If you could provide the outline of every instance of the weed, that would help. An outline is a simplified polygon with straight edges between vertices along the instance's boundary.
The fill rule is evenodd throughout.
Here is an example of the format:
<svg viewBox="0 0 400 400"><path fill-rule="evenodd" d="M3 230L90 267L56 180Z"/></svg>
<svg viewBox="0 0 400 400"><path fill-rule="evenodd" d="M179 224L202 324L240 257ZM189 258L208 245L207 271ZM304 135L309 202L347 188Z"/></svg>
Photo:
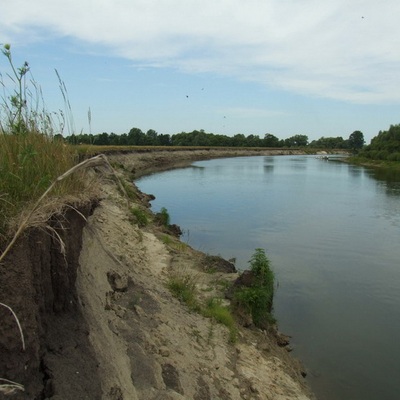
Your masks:
<svg viewBox="0 0 400 400"><path fill-rule="evenodd" d="M185 243L181 242L181 241L170 236L170 235L165 234L160 237L160 238L163 243L173 249L179 252L183 252L187 250L188 245Z"/></svg>
<svg viewBox="0 0 400 400"><path fill-rule="evenodd" d="M166 245L172 245L174 242L171 237L172 236L166 235L162 235L161 238L162 242Z"/></svg>
<svg viewBox="0 0 400 400"><path fill-rule="evenodd" d="M203 315L207 317L212 318L217 322L222 324L226 326L229 330L230 335L229 336L230 342L235 343L237 339L237 329L236 324L231 312L228 307L222 305L221 299L212 298L207 301L206 306L202 311Z"/></svg>
<svg viewBox="0 0 400 400"><path fill-rule="evenodd" d="M232 284L229 280L221 278L217 279L214 281L215 285L219 286L222 290L226 291L228 289L232 286Z"/></svg>
<svg viewBox="0 0 400 400"><path fill-rule="evenodd" d="M176 274L173 276L171 276L167 285L172 294L180 301L188 306L190 310L195 311L200 311L200 307L196 298L196 285L197 277L186 274L180 275Z"/></svg>
<svg viewBox="0 0 400 400"><path fill-rule="evenodd" d="M156 213L155 218L155 220L158 224L167 228L170 224L170 216L166 208L164 207L162 207L159 213Z"/></svg>
<svg viewBox="0 0 400 400"><path fill-rule="evenodd" d="M129 199L130 200L135 200L137 197L137 195L133 186L133 184L122 179L120 181L123 188L119 188L119 190L122 195L126 195ZM125 191L125 193L122 192Z"/></svg>
<svg viewBox="0 0 400 400"><path fill-rule="evenodd" d="M139 208L133 208L132 207L131 212L134 217L137 224L141 227L147 226L149 222L148 218L145 212L143 211Z"/></svg>
<svg viewBox="0 0 400 400"><path fill-rule="evenodd" d="M274 274L270 267L270 262L263 249L256 249L250 261L250 270L253 276L252 283L250 286L238 288L234 293L235 307L242 308L251 315L254 323L257 327L266 328L267 326L276 322L275 318L271 314L273 305L274 285Z"/></svg>

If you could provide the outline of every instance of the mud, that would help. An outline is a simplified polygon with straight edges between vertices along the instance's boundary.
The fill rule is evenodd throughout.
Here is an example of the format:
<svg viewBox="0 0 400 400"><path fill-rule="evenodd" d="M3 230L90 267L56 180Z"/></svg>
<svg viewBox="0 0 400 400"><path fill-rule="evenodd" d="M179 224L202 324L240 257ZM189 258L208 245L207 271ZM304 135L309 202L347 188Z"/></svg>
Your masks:
<svg viewBox="0 0 400 400"><path fill-rule="evenodd" d="M25 393L18 392L13 395L12 399L44 399L63 392L66 385L75 399L96 398L96 387L86 383L96 381L97 367L88 338L88 328L80 310L76 288L76 280L82 241L82 231L86 223L82 215L88 216L92 211L92 204L81 208L78 213L72 209L66 210L64 215L54 216L49 222L50 230L31 229L25 233L3 262L0 269L0 287L1 301L11 307L18 317L24 335L26 350L23 350L19 331L15 320L9 310L0 306L0 377L25 385ZM66 248L62 252L61 241Z"/></svg>

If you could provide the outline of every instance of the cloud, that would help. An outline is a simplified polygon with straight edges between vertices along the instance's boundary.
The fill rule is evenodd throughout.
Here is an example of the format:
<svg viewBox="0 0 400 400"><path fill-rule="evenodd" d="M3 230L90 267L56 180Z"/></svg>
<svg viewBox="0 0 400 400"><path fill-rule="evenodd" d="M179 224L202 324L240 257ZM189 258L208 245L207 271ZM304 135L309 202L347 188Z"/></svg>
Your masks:
<svg viewBox="0 0 400 400"><path fill-rule="evenodd" d="M37 0L28 3L24 0L14 0L2 6L2 25L0 29L0 41L22 42L43 40L49 36L71 37L90 45L99 46L105 52L132 60L136 64L157 67L170 67L191 73L211 72L257 82L268 86L302 94L360 103L398 102L400 98L400 75L399 28L397 17L400 13L400 3L396 0L381 2L369 0L326 0L322 2L315 0L187 0L85 0Z"/></svg>

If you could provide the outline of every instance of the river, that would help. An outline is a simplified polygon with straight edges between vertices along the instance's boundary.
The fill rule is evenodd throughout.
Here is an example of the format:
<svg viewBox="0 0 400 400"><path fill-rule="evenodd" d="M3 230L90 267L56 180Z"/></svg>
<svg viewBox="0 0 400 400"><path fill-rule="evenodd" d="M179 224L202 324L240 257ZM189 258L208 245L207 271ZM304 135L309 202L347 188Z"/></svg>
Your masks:
<svg viewBox="0 0 400 400"><path fill-rule="evenodd" d="M265 248L275 273L277 286L273 309L281 331L292 336L293 354L307 366L309 384L320 400L391 400L399 398L400 345L400 174L390 174L331 160L318 159L314 156L259 156L209 160L194 163L191 167L159 173L141 178L136 183L142 192L155 194L156 199L152 204L154 212L163 207L167 208L173 222L181 226L185 233L182 239L203 252L220 255L228 259L235 257L237 269L245 269L255 248Z"/></svg>

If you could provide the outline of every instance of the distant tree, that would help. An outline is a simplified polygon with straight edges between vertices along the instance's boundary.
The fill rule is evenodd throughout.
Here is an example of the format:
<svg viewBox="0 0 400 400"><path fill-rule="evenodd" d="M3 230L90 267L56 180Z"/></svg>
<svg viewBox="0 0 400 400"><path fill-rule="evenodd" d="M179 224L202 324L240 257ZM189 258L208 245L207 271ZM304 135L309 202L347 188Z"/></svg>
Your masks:
<svg viewBox="0 0 400 400"><path fill-rule="evenodd" d="M138 128L133 128L129 131L128 136L128 145L145 145L146 143L146 138L144 133Z"/></svg>
<svg viewBox="0 0 400 400"><path fill-rule="evenodd" d="M171 138L169 134L160 134L158 135L159 145L164 146L170 146L171 144Z"/></svg>
<svg viewBox="0 0 400 400"><path fill-rule="evenodd" d="M145 137L145 144L148 145L152 145L154 146L159 144L158 141L158 134L155 130L151 129L147 131Z"/></svg>
<svg viewBox="0 0 400 400"><path fill-rule="evenodd" d="M109 145L109 137L108 133L104 132L103 133L96 135L94 139L94 144L99 145Z"/></svg>
<svg viewBox="0 0 400 400"><path fill-rule="evenodd" d="M353 150L353 151L357 151L361 149L364 145L365 142L363 133L360 131L355 131L351 134L350 135L348 140L348 144L349 148Z"/></svg>
<svg viewBox="0 0 400 400"><path fill-rule="evenodd" d="M263 142L263 146L268 147L279 147L280 143L280 141L276 136L266 133L268 134L265 134Z"/></svg>
<svg viewBox="0 0 400 400"><path fill-rule="evenodd" d="M309 144L309 146L314 148L329 149L337 149L346 148L347 144L345 140L341 137L321 137L320 139L314 140Z"/></svg>
<svg viewBox="0 0 400 400"><path fill-rule="evenodd" d="M284 140L284 145L287 147L302 147L307 146L308 142L308 136L306 135L295 135L293 136L288 138Z"/></svg>
<svg viewBox="0 0 400 400"><path fill-rule="evenodd" d="M109 144L112 145L120 145L120 136L112 132L109 135Z"/></svg>
<svg viewBox="0 0 400 400"><path fill-rule="evenodd" d="M128 135L125 133L124 133L119 136L119 145L128 145Z"/></svg>
<svg viewBox="0 0 400 400"><path fill-rule="evenodd" d="M249 147L261 147L263 143L259 137L260 136L251 134L247 136L246 141L246 146Z"/></svg>
<svg viewBox="0 0 400 400"><path fill-rule="evenodd" d="M246 144L246 138L244 134L239 134L241 133L234 135L233 138L232 143L234 147L244 147Z"/></svg>

